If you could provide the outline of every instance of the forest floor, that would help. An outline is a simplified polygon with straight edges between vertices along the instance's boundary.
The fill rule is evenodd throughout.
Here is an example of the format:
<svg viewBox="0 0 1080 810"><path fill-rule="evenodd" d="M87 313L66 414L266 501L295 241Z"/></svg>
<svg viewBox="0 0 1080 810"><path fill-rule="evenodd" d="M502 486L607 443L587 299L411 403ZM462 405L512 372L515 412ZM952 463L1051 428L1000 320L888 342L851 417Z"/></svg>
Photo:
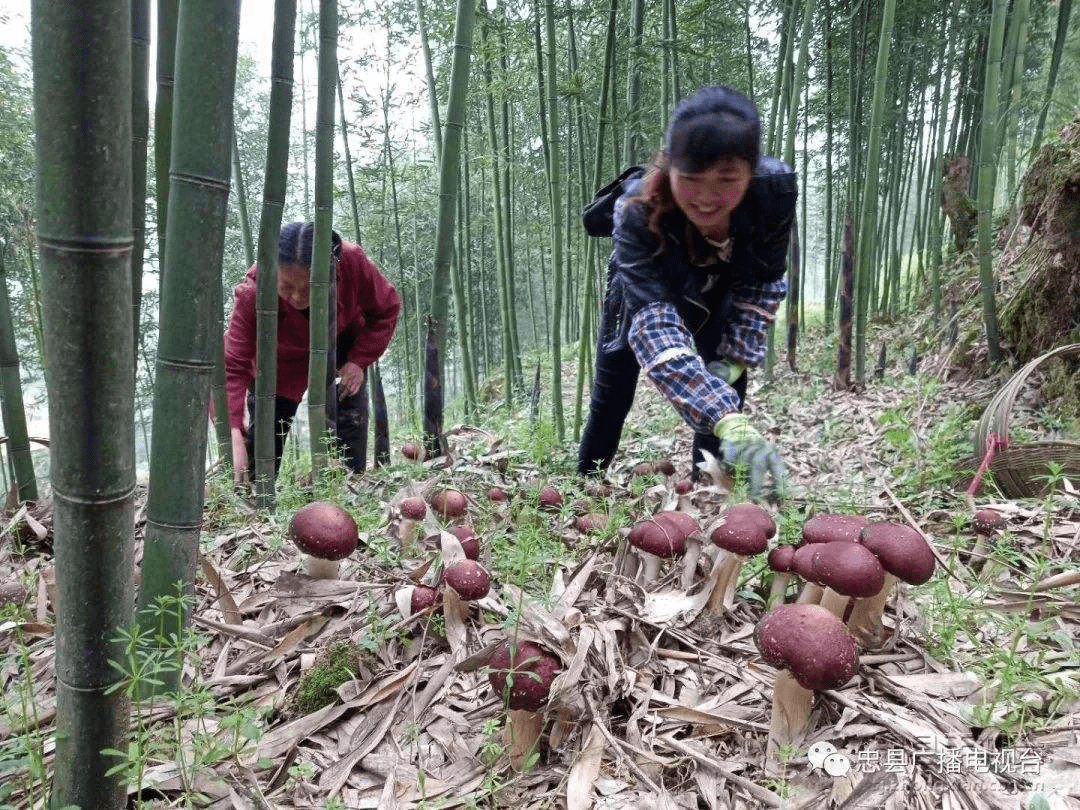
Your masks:
<svg viewBox="0 0 1080 810"><path fill-rule="evenodd" d="M896 360L859 392L832 391L829 342L810 331L799 374L781 366L770 384L752 383L748 411L790 465L792 494L775 513L779 542L795 542L811 514L840 511L912 525L933 545L940 565L928 584L903 588L886 609L890 638L882 648L862 652L857 675L842 687L817 694L806 737L767 766L765 752L775 671L761 660L752 638L772 576L760 558L744 566L734 607L717 618L703 609L710 583L706 559L690 592L680 591L673 570L648 590L619 574L625 529L674 502L671 483L689 477L690 432L651 388L642 386L604 495L573 475L575 447L555 441L547 412L534 427L526 409L509 419L496 408L479 423L449 430L451 457L422 464L401 460L361 476L331 475L313 488L285 482L273 514L257 514L218 477L210 480L191 632L170 653L183 662L185 687L180 700L135 701L128 751L116 760L130 776L132 806L242 808L566 807L571 808L1080 808L1080 578L1074 574L1080 538L1080 500L1071 482L1056 476L1044 498L1017 500L985 487L973 504L1000 512L1008 525L981 553L973 551L972 505L963 495L973 473L972 426L1002 381L958 378L941 357L926 357L911 376L904 329L880 332ZM8 519L0 545L0 580L16 578L27 590L0 613L3 705L0 715L0 807L40 807L52 765L54 698L51 541L47 516L30 509ZM396 593L434 576L437 551L460 553L431 514L405 542L397 504L451 484L465 493L494 586L463 620L451 611L402 616ZM540 745L519 772L509 764L503 699L490 688L484 667L492 646L509 637L537 640L563 660ZM310 580L285 532L294 509L314 498L331 498L354 514L365 545L334 580ZM720 483L694 489L692 504L704 526L737 495ZM1032 397L1018 402L1017 430L1049 434L1063 426ZM633 476L633 463L664 457L675 461L675 476ZM565 504L555 512L537 509L536 492L546 483L560 490ZM606 529L582 535L574 519L585 512L606 515ZM814 743L836 747L829 771L807 754ZM486 498L492 486L515 496L500 505ZM158 667L164 663L137 651L132 660ZM572 398L573 376L568 368L564 388ZM130 686L148 677L128 672Z"/></svg>

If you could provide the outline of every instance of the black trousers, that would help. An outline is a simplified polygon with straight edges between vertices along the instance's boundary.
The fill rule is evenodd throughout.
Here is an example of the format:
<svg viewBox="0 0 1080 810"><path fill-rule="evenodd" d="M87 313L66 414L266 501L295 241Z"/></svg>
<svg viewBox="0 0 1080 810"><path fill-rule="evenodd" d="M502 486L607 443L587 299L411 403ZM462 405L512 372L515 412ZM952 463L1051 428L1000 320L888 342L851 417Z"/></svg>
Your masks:
<svg viewBox="0 0 1080 810"><path fill-rule="evenodd" d="M347 467L354 472L362 472L366 466L361 452L363 435L367 423L362 417L361 399L367 396L368 387L362 385L358 393L336 400L336 417L329 426L336 444ZM275 400L275 477L280 470L283 448L299 403L277 396ZM249 416L249 427L245 441L249 460L249 471L253 478L255 461L254 450L255 398L253 391L248 391L247 404ZM344 332L337 340L337 359L345 358L353 342Z"/></svg>
<svg viewBox="0 0 1080 810"><path fill-rule="evenodd" d="M618 448L623 426L633 402L640 372L640 367L630 347L607 351L598 345L596 366L588 419L579 448L578 470L579 474L599 474L608 468ZM714 434L694 433L692 457L694 477L696 478L697 464L704 460L702 449L719 458L719 441ZM748 376L745 372L732 386L738 395L741 410L745 396ZM602 327L600 335L607 334Z"/></svg>

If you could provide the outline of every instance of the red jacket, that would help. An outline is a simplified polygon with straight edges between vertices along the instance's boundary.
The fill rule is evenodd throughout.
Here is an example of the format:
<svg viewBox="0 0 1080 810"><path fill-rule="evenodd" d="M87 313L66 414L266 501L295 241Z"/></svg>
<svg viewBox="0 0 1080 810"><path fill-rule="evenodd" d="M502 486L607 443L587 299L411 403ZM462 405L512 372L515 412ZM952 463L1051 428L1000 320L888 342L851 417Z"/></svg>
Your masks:
<svg viewBox="0 0 1080 810"><path fill-rule="evenodd" d="M343 240L341 257L337 270L337 333L350 332L354 338L348 357L338 359L339 364L350 361L365 369L383 354L394 332L401 305L400 296L395 288L369 259L359 245ZM243 429L246 394L253 384L256 367L256 266L252 265L242 282L234 288L235 303L225 335L226 384L231 427ZM279 296L278 303L276 395L296 402L300 401L308 386L309 321L306 316Z"/></svg>

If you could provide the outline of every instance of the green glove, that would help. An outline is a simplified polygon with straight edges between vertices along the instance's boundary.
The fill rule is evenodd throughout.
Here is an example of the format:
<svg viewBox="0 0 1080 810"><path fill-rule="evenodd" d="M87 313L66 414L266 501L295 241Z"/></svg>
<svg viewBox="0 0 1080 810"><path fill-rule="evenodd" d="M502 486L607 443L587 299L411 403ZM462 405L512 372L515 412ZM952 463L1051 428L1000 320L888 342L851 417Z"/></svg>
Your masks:
<svg viewBox="0 0 1080 810"><path fill-rule="evenodd" d="M725 463L732 468L744 468L748 476L748 494L752 501L761 498L766 471L772 473L774 496L779 500L785 494L787 485L786 469L775 447L750 425L749 418L740 412L723 417L715 426L714 432L721 442L721 454Z"/></svg>
<svg viewBox="0 0 1080 810"><path fill-rule="evenodd" d="M730 360L716 360L709 362L706 366L707 370L716 376L726 381L729 385L733 385L746 371L746 366Z"/></svg>

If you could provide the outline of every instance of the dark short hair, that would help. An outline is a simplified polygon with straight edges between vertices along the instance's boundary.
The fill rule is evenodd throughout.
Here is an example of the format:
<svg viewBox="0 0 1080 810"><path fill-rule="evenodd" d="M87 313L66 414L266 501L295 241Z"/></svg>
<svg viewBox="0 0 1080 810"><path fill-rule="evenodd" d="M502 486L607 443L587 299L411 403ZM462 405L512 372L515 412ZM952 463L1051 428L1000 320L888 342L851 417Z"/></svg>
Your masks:
<svg viewBox="0 0 1080 810"><path fill-rule="evenodd" d="M278 263L295 265L310 269L312 257L314 226L313 222L291 222L282 226L280 230ZM341 237L336 231L332 231L332 257L340 257L341 249Z"/></svg>
<svg viewBox="0 0 1080 810"><path fill-rule="evenodd" d="M672 167L685 172L699 172L724 159L740 158L748 162L751 169L755 168L760 154L760 118L757 108L751 100L739 91L723 86L707 86L700 89L680 102L672 113L665 139L665 148Z"/></svg>

